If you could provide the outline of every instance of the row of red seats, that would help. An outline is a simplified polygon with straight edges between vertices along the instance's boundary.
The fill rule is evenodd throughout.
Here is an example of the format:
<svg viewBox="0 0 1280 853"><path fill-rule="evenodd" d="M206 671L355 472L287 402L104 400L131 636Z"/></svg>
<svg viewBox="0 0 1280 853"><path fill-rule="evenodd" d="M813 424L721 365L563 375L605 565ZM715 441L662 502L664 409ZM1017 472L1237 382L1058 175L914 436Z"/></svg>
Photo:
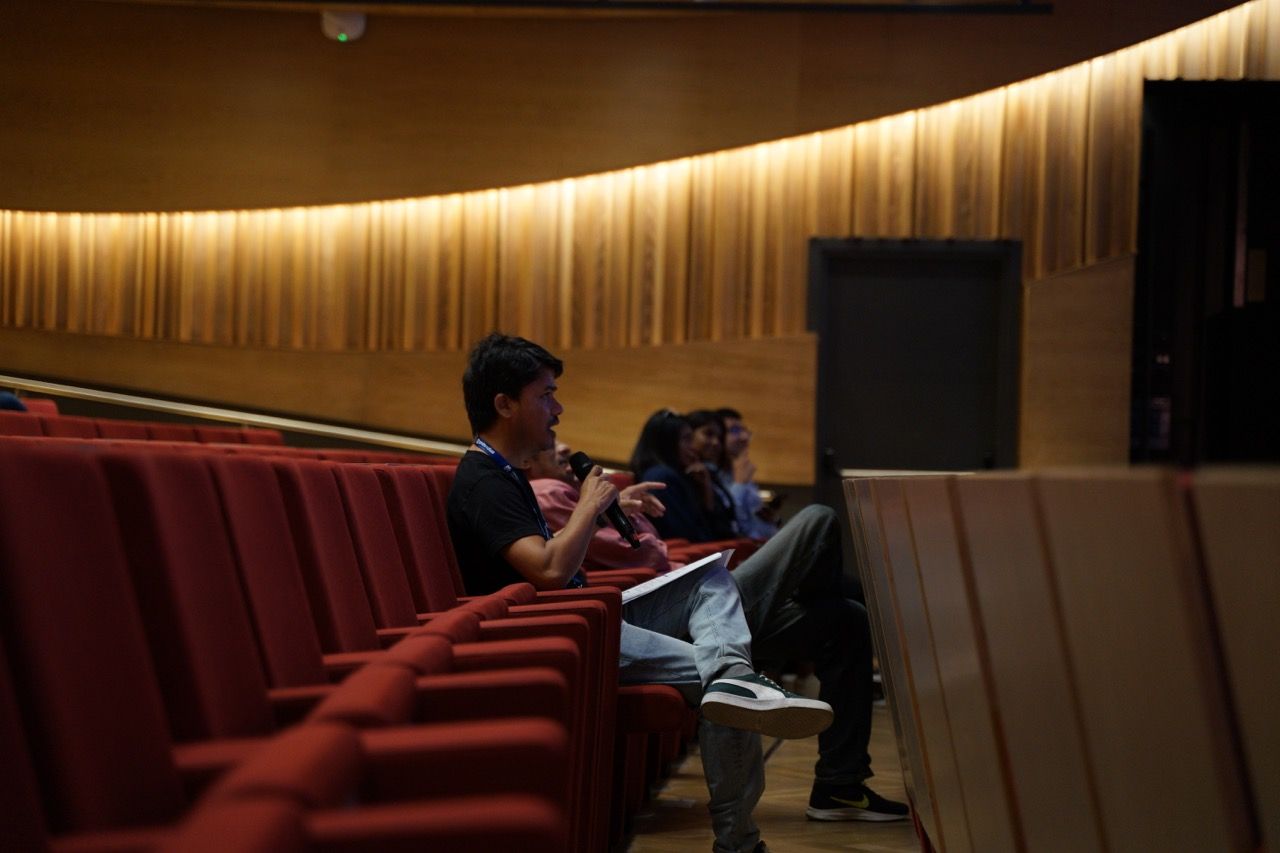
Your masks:
<svg viewBox="0 0 1280 853"><path fill-rule="evenodd" d="M140 850L217 843L223 849L397 849L397 844L490 849L604 849L620 824L609 804L627 796L634 766L612 779L615 750L625 760L640 732L676 730L687 722L686 711L669 689L629 687L619 727L616 680L618 594L611 588L538 594L522 583L485 599L459 601L461 585L443 527L442 482L452 468L358 465L221 453L208 448L0 438L0 516L5 694L0 696L0 721L15 770L4 782L5 846L118 849L123 837ZM237 826L260 830L270 843L203 834L245 811Z"/></svg>
<svg viewBox="0 0 1280 853"><path fill-rule="evenodd" d="M279 430L245 427L228 427L160 422L149 422L52 414L2 411L0 415L0 436L47 437L136 441L190 442L225 445L225 451L247 446L250 452L266 453L351 462L434 462L451 465L454 461L449 457L370 449L302 448L285 446ZM37 402L28 397L27 403Z"/></svg>
<svg viewBox="0 0 1280 853"><path fill-rule="evenodd" d="M279 430L245 427L228 427L197 425L166 422L148 422L108 418L96 418L28 412L0 411L0 435L149 440L237 443L268 446L284 444Z"/></svg>

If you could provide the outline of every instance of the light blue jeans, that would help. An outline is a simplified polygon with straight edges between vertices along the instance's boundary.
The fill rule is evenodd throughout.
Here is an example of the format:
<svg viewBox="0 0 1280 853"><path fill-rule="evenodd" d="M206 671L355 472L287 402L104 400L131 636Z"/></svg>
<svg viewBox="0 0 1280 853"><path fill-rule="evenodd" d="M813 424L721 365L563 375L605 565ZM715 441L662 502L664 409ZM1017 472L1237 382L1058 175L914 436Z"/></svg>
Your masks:
<svg viewBox="0 0 1280 853"><path fill-rule="evenodd" d="M620 656L620 681L625 684L667 684L677 688L695 708L706 686L717 678L751 674L751 638L736 583L728 571L719 567L686 576L624 606ZM702 721L699 732L700 749L710 796L709 807L715 839L713 850L717 853L750 853L761 838L751 814L764 789L764 770L760 735Z"/></svg>

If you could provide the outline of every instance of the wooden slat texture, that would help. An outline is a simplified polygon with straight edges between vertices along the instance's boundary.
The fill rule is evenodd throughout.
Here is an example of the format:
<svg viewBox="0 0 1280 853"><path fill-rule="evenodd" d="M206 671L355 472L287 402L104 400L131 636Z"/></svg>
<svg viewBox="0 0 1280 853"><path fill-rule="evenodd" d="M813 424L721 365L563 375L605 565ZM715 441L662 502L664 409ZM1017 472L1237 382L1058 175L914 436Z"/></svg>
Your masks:
<svg viewBox="0 0 1280 853"><path fill-rule="evenodd" d="M1280 470L1221 470L1200 471L1195 475L1193 496L1206 572L1210 586L1253 793L1253 805L1258 815L1264 849L1280 849L1280 724L1280 631L1276 627L1275 603L1280 600Z"/></svg>
<svg viewBox="0 0 1280 853"><path fill-rule="evenodd" d="M939 823L936 803L933 796L914 690L908 674L907 652L894 601L877 508L869 479L845 479L844 485L852 535L857 553L857 561L877 649L882 683L892 714L903 778L917 818L930 838L940 844Z"/></svg>
<svg viewBox="0 0 1280 853"><path fill-rule="evenodd" d="M1123 464L1128 461L1134 256L1123 257L1029 283L1024 291L1023 355L1020 400L1020 464L1027 468L1074 464Z"/></svg>
<svg viewBox="0 0 1280 853"><path fill-rule="evenodd" d="M1082 697L1074 685L1028 476L1019 474L979 475L956 479L953 487L972 571L973 593L986 641L994 701L1000 716L1009 769L1027 850L1048 853L1087 853L1105 850L1078 709Z"/></svg>
<svg viewBox="0 0 1280 853"><path fill-rule="evenodd" d="M813 134L654 165L511 189L362 204L221 213L101 214L0 212L0 323L8 327L105 334L180 342L348 351L453 351L497 326L565 348L612 348L687 341L727 341L798 334L804 330L807 241L814 236L1010 238L1023 240L1024 276L1031 280L1132 253L1135 241L1141 80L1148 78L1229 79L1280 78L1280 0L1258 0L1141 44L984 94Z"/></svg>
<svg viewBox="0 0 1280 853"><path fill-rule="evenodd" d="M938 670L963 790L967 821L974 849L994 853L1026 849L1016 812L1012 807L1012 792L1004 769L1006 762L999 720L993 715L985 640L981 632L981 621L971 597L969 572L958 531L951 492L953 478L917 477L900 481L907 505L923 596L934 641Z"/></svg>
<svg viewBox="0 0 1280 853"><path fill-rule="evenodd" d="M333 353L164 343L105 336L75 335L0 329L0 365L16 373L191 399L196 388L201 401L469 442L459 386L466 353ZM559 432L565 440L604 461L627 462L646 418L656 410L668 406L680 411L728 405L741 411L753 431L752 454L762 483L809 484L813 476L813 407L816 349L812 335L751 341L603 350L553 350L567 363L559 396L566 409Z"/></svg>
<svg viewBox="0 0 1280 853"><path fill-rule="evenodd" d="M913 541L901 484L891 479L873 480L872 487L880 520L889 571L889 586L904 640L909 678L916 701L924 750L927 757L931 787L938 814L938 845L949 853L961 853L975 849L968 824L964 783L955 750L951 720L943 690L935 638L921 584Z"/></svg>
<svg viewBox="0 0 1280 853"><path fill-rule="evenodd" d="M1187 518L1175 499L1169 475L1155 471L1081 471L1039 475L1035 482L1090 754L1095 766L1102 822L1110 850L1238 851L1248 849L1249 829L1239 768L1231 745L1223 682L1214 657L1204 590L1197 576Z"/></svg>

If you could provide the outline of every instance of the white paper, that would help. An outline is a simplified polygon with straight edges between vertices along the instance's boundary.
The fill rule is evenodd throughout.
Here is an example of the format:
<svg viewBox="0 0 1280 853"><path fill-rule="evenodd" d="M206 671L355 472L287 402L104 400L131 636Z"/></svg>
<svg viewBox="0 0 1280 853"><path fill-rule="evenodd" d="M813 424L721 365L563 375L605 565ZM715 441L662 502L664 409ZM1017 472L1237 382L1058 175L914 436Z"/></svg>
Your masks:
<svg viewBox="0 0 1280 853"><path fill-rule="evenodd" d="M629 588L622 591L622 601L624 605L693 572L704 571L710 567L721 565L727 567L734 550L728 549L710 555L680 568L672 570L647 581Z"/></svg>

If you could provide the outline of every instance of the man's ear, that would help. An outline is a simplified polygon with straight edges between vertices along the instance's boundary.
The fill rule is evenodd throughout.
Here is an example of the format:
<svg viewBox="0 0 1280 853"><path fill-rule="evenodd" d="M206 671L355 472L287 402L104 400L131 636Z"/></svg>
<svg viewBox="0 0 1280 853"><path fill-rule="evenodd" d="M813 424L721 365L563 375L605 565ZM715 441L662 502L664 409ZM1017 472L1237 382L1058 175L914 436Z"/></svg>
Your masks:
<svg viewBox="0 0 1280 853"><path fill-rule="evenodd" d="M514 413L518 402L510 396L504 393L498 393L494 398L494 409L500 417L511 417Z"/></svg>

